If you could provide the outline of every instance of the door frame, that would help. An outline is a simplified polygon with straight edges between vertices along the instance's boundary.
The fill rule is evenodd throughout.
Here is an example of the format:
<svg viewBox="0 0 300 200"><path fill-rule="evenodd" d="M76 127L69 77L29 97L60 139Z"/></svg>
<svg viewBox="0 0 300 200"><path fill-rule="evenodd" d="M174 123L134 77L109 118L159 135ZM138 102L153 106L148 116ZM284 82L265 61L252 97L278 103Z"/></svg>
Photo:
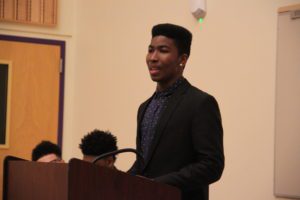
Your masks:
<svg viewBox="0 0 300 200"><path fill-rule="evenodd" d="M29 37L17 36L6 35L0 34L0 40L30 43L39 44L52 45L59 46L60 48L60 58L61 62L60 64L61 66L59 80L59 101L58 122L58 126L57 141L58 145L62 148L62 144L63 124L63 120L64 100L64 89L65 69L65 43L67 42L60 40L45 39L37 38L33 38Z"/></svg>

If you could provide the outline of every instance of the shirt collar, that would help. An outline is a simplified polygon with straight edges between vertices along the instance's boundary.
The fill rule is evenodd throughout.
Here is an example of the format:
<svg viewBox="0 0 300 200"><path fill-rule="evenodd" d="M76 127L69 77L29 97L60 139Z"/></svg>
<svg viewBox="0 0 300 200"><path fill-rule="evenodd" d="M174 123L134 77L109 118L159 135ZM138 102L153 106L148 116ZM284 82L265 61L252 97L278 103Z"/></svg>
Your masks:
<svg viewBox="0 0 300 200"><path fill-rule="evenodd" d="M179 79L174 82L176 83L173 83L170 87L163 91L156 91L154 95L154 98L158 98L167 97L173 94L175 91L184 80L183 76L182 78L181 76Z"/></svg>

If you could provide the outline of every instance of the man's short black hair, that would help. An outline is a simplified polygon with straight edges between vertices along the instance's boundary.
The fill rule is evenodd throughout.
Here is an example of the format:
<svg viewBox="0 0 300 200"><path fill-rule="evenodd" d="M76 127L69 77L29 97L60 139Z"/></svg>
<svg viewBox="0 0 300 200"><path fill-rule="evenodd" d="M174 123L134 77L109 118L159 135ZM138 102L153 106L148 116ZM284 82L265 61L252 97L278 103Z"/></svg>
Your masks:
<svg viewBox="0 0 300 200"><path fill-rule="evenodd" d="M36 161L40 158L46 155L50 154L54 154L61 158L61 154L62 155L60 147L56 144L53 143L49 141L41 141L32 151L32 161Z"/></svg>
<svg viewBox="0 0 300 200"><path fill-rule="evenodd" d="M190 31L183 27L177 25L166 23L164 24L160 24L153 26L152 31L152 38L160 35L165 36L174 40L176 47L177 45L179 55L186 54L189 56L190 54L190 50L192 39L192 34Z"/></svg>
<svg viewBox="0 0 300 200"><path fill-rule="evenodd" d="M98 156L102 154L117 150L118 149L117 144L117 138L108 131L103 131L96 129L95 130L91 132L86 135L81 139L81 143L79 146L83 154L83 155Z"/></svg>

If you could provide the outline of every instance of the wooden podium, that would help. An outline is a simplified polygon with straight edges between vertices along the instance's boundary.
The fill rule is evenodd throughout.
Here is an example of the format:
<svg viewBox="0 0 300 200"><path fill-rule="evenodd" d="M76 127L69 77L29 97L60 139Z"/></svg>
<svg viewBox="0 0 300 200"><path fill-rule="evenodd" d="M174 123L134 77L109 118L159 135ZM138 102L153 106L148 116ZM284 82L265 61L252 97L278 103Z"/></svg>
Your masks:
<svg viewBox="0 0 300 200"><path fill-rule="evenodd" d="M180 192L177 188L167 185L148 180L144 178L132 176L123 172L102 167L76 159L71 159L68 164L62 163L41 163L21 160L11 157L7 157L4 163L3 196L3 200L180 200L181 196Z"/></svg>

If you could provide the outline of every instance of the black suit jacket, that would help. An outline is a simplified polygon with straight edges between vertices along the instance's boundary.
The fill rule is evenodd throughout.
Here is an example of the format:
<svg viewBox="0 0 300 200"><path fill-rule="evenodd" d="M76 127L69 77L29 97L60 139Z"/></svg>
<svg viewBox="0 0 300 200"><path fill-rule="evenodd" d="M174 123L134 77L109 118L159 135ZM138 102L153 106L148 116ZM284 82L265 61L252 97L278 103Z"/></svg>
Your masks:
<svg viewBox="0 0 300 200"><path fill-rule="evenodd" d="M221 176L224 166L223 141L223 132L220 113L216 100L210 95L194 87L185 79L174 93L168 100L167 105L158 122L152 144L149 150L149 155L143 166L137 157L137 160L129 172L134 174L138 174L155 180L161 182L175 186L182 190L182 200L208 200L208 185L218 180ZM137 150L141 151L140 143L141 139L140 129L143 116L148 105L152 97L139 106L138 115L137 140Z"/></svg>

